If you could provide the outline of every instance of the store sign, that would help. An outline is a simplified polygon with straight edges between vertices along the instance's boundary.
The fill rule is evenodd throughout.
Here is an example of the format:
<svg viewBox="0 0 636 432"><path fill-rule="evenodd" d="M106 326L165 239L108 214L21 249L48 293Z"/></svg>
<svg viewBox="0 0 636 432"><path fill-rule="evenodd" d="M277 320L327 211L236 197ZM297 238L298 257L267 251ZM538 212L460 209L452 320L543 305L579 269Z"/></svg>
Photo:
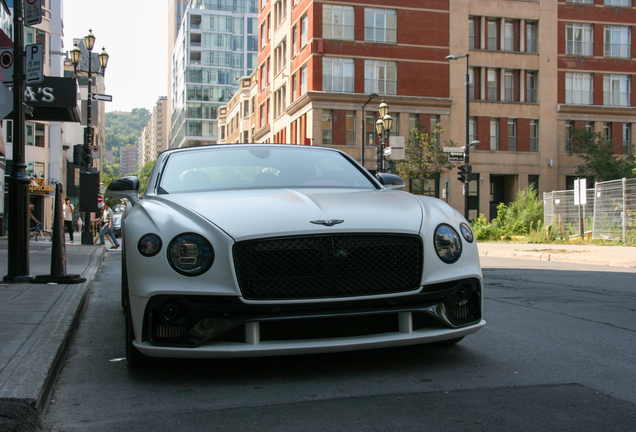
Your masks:
<svg viewBox="0 0 636 432"><path fill-rule="evenodd" d="M46 184L45 179L41 178L36 178L38 179L33 179L30 186L30 192L33 193L41 193L39 194L46 193L50 193L55 191L55 186Z"/></svg>
<svg viewBox="0 0 636 432"><path fill-rule="evenodd" d="M33 115L28 119L31 121L62 121L79 122L79 113L77 110L77 105L78 97L76 80L71 78L53 77L44 76L42 84L30 85L25 86L24 99L24 103L29 107L33 108Z"/></svg>

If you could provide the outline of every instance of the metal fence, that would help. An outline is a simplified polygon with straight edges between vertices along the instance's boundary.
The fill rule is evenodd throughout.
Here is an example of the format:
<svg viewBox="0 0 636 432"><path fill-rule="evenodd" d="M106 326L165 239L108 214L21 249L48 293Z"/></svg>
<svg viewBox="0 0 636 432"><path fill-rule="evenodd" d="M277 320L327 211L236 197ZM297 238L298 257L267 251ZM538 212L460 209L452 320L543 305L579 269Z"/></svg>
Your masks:
<svg viewBox="0 0 636 432"><path fill-rule="evenodd" d="M544 193L544 226L550 226L554 234L558 237L565 238L578 236L582 231L586 237L590 236L594 239L619 240L626 244L636 244L636 179L623 179L596 183L595 187L586 190L587 203L583 205L575 205L574 194L573 190Z"/></svg>

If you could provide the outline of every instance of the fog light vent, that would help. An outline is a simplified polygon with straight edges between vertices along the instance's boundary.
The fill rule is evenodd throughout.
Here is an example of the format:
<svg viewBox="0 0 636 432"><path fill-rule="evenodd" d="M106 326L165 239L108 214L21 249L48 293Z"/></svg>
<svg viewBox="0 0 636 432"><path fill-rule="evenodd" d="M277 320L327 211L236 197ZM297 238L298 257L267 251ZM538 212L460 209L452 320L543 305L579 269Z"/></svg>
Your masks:
<svg viewBox="0 0 636 432"><path fill-rule="evenodd" d="M464 319L469 317L470 315L470 305L465 305L467 306L463 306L455 308L450 309L451 313L458 319Z"/></svg>
<svg viewBox="0 0 636 432"><path fill-rule="evenodd" d="M156 326L156 333L157 337L162 338L178 338L184 335L188 332L189 326L182 326L160 325Z"/></svg>

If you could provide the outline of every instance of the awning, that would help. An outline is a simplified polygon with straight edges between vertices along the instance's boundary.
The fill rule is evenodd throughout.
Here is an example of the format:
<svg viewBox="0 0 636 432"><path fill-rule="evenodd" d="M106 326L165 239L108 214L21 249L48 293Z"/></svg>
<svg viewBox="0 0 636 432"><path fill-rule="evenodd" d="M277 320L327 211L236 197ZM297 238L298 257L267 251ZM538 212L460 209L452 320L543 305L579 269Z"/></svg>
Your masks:
<svg viewBox="0 0 636 432"><path fill-rule="evenodd" d="M27 86L26 85L24 103L28 107L32 108L33 116L26 115L25 121L49 121L72 122L80 122L80 115L77 106L78 97L77 86L77 81L73 78L47 77L45 75L43 83ZM12 119L12 112L5 117L5 119Z"/></svg>

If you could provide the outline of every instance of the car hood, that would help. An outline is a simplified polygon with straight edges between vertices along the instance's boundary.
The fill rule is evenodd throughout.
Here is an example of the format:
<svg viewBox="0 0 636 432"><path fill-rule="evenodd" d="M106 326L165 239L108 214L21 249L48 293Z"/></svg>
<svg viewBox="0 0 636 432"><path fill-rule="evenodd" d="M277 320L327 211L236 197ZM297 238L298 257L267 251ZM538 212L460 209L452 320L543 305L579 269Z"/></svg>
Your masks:
<svg viewBox="0 0 636 432"><path fill-rule="evenodd" d="M385 190L333 189L263 189L259 190L223 191L146 196L145 200L148 205L152 201L166 205L186 217L189 212L193 212L210 221L237 241L260 237L318 233L355 232L386 232L410 234L418 234L422 223L422 205L414 196L406 192ZM329 226L311 222L337 220L344 222Z"/></svg>

